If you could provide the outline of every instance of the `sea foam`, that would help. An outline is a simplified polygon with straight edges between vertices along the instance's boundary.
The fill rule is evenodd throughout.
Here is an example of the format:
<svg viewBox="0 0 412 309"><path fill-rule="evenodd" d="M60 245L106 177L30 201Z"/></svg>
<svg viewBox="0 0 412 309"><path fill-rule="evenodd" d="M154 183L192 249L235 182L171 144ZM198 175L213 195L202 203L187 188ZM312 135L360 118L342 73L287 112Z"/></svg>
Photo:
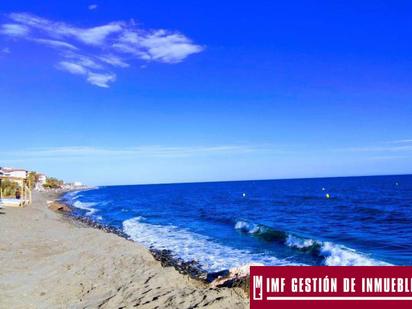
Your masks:
<svg viewBox="0 0 412 309"><path fill-rule="evenodd" d="M344 246L330 242L325 242L301 237L282 231L278 231L263 225L242 221L238 221L235 225L235 229L240 230L240 231L262 239L276 241L282 243L288 247L315 254L323 258L323 264L329 266L387 266L391 264L371 258L365 254Z"/></svg>
<svg viewBox="0 0 412 309"><path fill-rule="evenodd" d="M246 250L240 250L218 243L203 235L195 233L170 225L166 226L160 225L150 224L143 221L142 217L136 217L123 222L123 230L131 239L144 245L149 248L154 248L160 250L170 250L175 256L187 261L195 260L201 265L203 269L209 272L214 272L251 263L261 263L265 265L297 265L286 260L282 260L272 256L267 256L263 254L252 253Z"/></svg>
<svg viewBox="0 0 412 309"><path fill-rule="evenodd" d="M321 255L325 257L324 265L333 266L390 266L391 264L371 258L364 254L360 253L353 249L340 245L335 244L330 242L324 242L321 248Z"/></svg>
<svg viewBox="0 0 412 309"><path fill-rule="evenodd" d="M85 210L87 211L86 214L87 215L89 216L94 214L97 210L94 208L92 207L96 205L96 203L88 202L83 202L76 200L73 204L73 206L79 209Z"/></svg>

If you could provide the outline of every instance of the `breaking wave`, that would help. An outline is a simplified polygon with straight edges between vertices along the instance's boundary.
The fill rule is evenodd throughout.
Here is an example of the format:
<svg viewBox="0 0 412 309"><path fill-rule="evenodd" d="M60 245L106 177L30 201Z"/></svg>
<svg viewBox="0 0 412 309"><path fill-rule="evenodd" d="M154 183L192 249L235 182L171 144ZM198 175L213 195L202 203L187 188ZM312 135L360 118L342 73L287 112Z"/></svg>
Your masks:
<svg viewBox="0 0 412 309"><path fill-rule="evenodd" d="M83 202L76 200L72 205L77 208L80 209L85 210L87 215L89 216L94 214L97 210L94 208L92 207L96 205L96 203L88 202Z"/></svg>
<svg viewBox="0 0 412 309"><path fill-rule="evenodd" d="M259 224L250 223L245 221L238 221L235 225L235 229L266 241L275 241L283 244L291 248L301 251L306 252L319 257L323 258L323 264L329 266L380 266L391 265L391 264L371 258L365 254L356 251L356 250L330 242L326 242L304 238L282 231L275 230L269 227Z"/></svg>
<svg viewBox="0 0 412 309"><path fill-rule="evenodd" d="M298 265L287 260L279 259L273 256L268 256L263 254L253 253L247 250L236 249L219 243L214 241L210 238L200 234L194 233L184 229L171 225L166 226L146 223L142 217L136 217L123 221L123 231L133 240L142 244L147 247L162 250L170 250L172 254L186 261L195 261L199 263L203 269L209 272L215 272L252 263L261 263L265 265Z"/></svg>

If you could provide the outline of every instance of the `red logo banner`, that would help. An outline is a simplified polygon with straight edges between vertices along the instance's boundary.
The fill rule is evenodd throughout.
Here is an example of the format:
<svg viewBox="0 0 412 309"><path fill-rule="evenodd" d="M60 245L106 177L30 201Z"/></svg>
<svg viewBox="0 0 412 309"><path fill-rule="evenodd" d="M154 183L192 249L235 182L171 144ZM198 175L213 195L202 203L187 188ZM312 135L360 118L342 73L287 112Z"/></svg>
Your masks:
<svg viewBox="0 0 412 309"><path fill-rule="evenodd" d="M272 266L252 266L250 273L250 300L251 308L335 308L391 308L412 308L412 267L406 266L397 267L393 266L345 266L339 267L317 266L284 266L280 267Z"/></svg>

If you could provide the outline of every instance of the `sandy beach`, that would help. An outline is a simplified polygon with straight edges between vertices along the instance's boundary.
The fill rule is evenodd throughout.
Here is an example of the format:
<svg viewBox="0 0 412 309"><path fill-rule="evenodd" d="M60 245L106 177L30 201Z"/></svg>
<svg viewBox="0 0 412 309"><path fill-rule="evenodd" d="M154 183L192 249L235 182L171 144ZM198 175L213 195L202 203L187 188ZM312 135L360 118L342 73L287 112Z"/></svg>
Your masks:
<svg viewBox="0 0 412 309"><path fill-rule="evenodd" d="M57 193L41 193L35 192L32 205L24 208L8 208L0 209L0 308L129 308L133 307L152 308L193 308L197 307L220 308L241 308L248 307L248 300L242 297L237 289L213 288L180 274L172 267L163 267L152 256L146 248L116 235L92 228L68 219L60 214L48 209L46 200L55 200Z"/></svg>

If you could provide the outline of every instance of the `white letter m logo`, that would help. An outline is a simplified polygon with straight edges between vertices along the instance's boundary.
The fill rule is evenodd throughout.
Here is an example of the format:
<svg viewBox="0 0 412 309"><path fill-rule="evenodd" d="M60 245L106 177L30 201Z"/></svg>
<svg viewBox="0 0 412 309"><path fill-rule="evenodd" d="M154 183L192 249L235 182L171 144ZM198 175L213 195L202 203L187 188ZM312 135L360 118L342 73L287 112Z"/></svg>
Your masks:
<svg viewBox="0 0 412 309"><path fill-rule="evenodd" d="M263 277L261 276L253 276L253 299L256 300L262 300L263 298Z"/></svg>

